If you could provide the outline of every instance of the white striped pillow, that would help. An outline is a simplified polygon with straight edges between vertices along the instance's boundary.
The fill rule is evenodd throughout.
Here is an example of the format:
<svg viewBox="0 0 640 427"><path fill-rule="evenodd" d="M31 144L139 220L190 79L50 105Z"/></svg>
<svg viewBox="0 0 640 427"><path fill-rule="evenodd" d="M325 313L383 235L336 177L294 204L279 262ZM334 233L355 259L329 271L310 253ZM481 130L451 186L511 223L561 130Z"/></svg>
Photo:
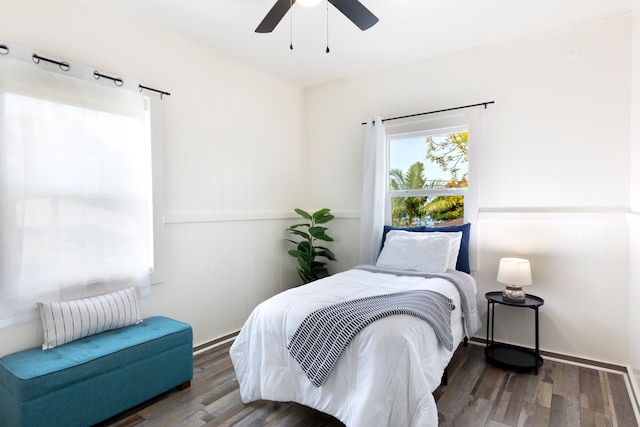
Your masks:
<svg viewBox="0 0 640 427"><path fill-rule="evenodd" d="M41 349L47 350L84 337L107 331L143 322L140 316L134 287L109 293L86 298L60 302L37 302L40 313L44 331L44 341Z"/></svg>

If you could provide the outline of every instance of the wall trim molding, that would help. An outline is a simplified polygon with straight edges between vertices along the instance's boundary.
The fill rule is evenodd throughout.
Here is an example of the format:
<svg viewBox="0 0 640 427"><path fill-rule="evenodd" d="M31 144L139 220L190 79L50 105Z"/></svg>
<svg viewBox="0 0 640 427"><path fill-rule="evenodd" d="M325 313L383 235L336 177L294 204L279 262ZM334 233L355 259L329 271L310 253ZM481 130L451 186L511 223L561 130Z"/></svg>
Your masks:
<svg viewBox="0 0 640 427"><path fill-rule="evenodd" d="M480 209L478 215L478 221L502 221L506 220L517 221L568 221L573 222L580 221L584 222L597 221L595 222L610 221L625 222L630 215L628 209L620 207L613 207L611 208L584 208L580 209L570 208L533 208L511 209Z"/></svg>
<svg viewBox="0 0 640 427"><path fill-rule="evenodd" d="M640 223L640 212L630 212L625 208L620 207L604 208L541 208L533 207L531 208L481 208L478 212L478 221L509 220L536 221L613 221L626 221L630 223ZM164 224L223 222L261 221L271 221L297 219L298 218L293 211L216 212L209 211L205 212L173 212L165 213L163 219ZM360 219L360 211L332 211L337 219Z"/></svg>
<svg viewBox="0 0 640 427"><path fill-rule="evenodd" d="M297 219L301 218L292 211L291 212L283 211L266 211L244 212L173 212L165 213L163 220L164 224L204 223L224 222L261 221L273 221ZM360 211L333 211L334 216L338 219L360 219ZM309 208L304 210L310 211Z"/></svg>
<svg viewBox="0 0 640 427"><path fill-rule="evenodd" d="M239 333L239 330L234 332L226 335L216 339L212 340L200 345L193 347L193 354L194 356L201 353L214 349L230 342L234 341Z"/></svg>
<svg viewBox="0 0 640 427"><path fill-rule="evenodd" d="M638 371L633 369L631 366L627 366L627 372L629 373L629 377L630 387L633 393L633 398L635 399L635 403L636 407L640 407L640 398L639 400L640 392L640 388L635 380L638 376ZM640 415L636 414L637 417L640 421Z"/></svg>

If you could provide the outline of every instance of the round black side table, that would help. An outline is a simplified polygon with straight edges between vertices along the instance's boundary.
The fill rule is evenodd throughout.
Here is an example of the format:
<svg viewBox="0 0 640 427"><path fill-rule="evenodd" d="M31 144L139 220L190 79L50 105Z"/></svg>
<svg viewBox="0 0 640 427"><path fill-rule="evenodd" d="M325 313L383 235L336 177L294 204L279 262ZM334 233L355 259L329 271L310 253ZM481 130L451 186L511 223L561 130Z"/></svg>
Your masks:
<svg viewBox="0 0 640 427"><path fill-rule="evenodd" d="M521 370L526 370L533 369L536 375L539 367L543 364L543 360L540 355L539 346L539 315L538 310L544 303L544 299L527 293L525 301L521 302L516 302L504 299L501 291L494 291L484 294L487 301L487 344L485 350L486 362L497 366ZM505 305L514 307L534 309L535 313L535 350L519 346L494 342L495 304Z"/></svg>

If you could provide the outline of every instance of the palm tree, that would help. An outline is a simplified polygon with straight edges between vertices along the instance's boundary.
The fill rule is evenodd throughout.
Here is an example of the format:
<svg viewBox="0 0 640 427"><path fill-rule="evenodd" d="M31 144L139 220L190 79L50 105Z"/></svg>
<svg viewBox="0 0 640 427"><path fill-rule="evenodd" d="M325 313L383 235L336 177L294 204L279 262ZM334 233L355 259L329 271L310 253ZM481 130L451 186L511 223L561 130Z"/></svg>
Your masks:
<svg viewBox="0 0 640 427"><path fill-rule="evenodd" d="M394 197L392 200L392 224L409 226L423 223L428 213L426 207L429 202L429 198L424 196L419 197ZM427 180L424 174L424 164L421 162L417 162L410 166L406 174L400 169L392 169L390 172L390 190L392 191L434 188L443 184L440 180Z"/></svg>
<svg viewBox="0 0 640 427"><path fill-rule="evenodd" d="M464 196L454 195L452 196L439 196L432 199L424 208L425 211L432 220L437 223L446 222L463 218L464 216ZM469 186L466 178L457 181L453 179L445 184L445 187L450 188L464 188Z"/></svg>

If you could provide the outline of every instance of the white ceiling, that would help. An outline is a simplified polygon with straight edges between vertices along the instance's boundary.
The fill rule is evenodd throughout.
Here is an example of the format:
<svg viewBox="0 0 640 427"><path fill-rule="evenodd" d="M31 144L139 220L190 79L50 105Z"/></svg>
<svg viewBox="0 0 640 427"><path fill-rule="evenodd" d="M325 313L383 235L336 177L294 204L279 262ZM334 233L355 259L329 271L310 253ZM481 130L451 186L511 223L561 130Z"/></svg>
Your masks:
<svg viewBox="0 0 640 427"><path fill-rule="evenodd" d="M327 10L325 1L311 9L294 4L292 24L288 13L272 33L258 34L255 29L276 0L88 0L93 3L119 14L172 29L206 44L224 56L305 87L313 86L330 81L384 70L467 49L504 42L630 10L632 0L359 0L381 20L369 30L361 31L334 7L329 4L329 54L325 53L327 37ZM288 49L292 32L294 49Z"/></svg>

